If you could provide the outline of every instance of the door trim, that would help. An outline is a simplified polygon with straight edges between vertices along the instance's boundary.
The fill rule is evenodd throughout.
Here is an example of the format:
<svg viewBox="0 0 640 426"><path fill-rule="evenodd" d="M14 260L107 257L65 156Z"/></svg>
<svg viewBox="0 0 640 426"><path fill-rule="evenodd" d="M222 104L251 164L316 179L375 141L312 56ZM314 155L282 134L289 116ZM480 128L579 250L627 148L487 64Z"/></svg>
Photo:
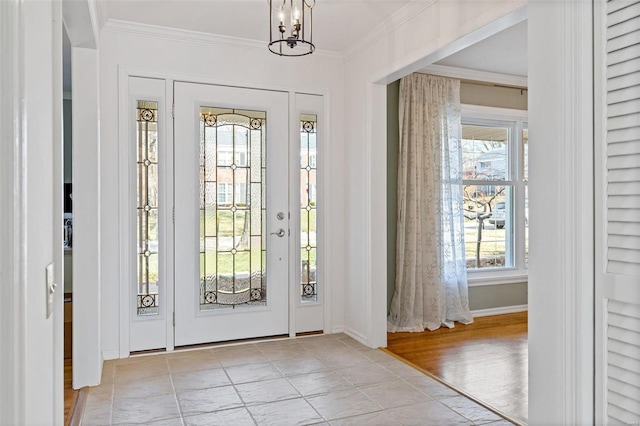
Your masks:
<svg viewBox="0 0 640 426"><path fill-rule="evenodd" d="M126 122L127 114L123 109L127 102L129 77L164 79L166 87L165 118L167 122L165 132L172 137L171 144L174 140L173 120L171 107L173 103L173 86L175 82L185 82L263 90L287 92L291 98L297 93L304 94L323 96L323 112L324 122L318 126L325 136L323 147L318 150L326 161L318 173L318 186L322 185L325 194L331 194L332 178L330 171L331 161L331 121L332 101L331 92L327 88L315 86L299 86L294 88L268 81L245 81L230 79L219 79L197 74L166 73L135 66L118 65L118 87L119 151L118 166L121 171L132 160L123 149L127 143ZM130 268L134 267L129 260L129 241L123 231L127 225L128 208L120 204L119 209L119 255L120 263L119 274L120 280L118 300L120 304L119 315L119 346L117 351L109 350L103 352L103 359L126 358L130 356L129 307L130 302L125 283L130 275ZM332 198L325 195L323 203L325 208L319 214L322 227L318 237L324 241L324 246L319 249L322 253L323 263L319 267L318 274L324 278L322 283L324 291L323 314L324 333L342 332L342 327L334 327L332 319L332 258L330 254L332 225ZM166 320L167 340L167 351L172 351L174 347L173 325L170 314ZM118 193L122 194L123 186L121 182L118 186ZM172 294L164 299L168 301L170 296L173 308L173 287ZM173 268L171 272L173 278Z"/></svg>
<svg viewBox="0 0 640 426"><path fill-rule="evenodd" d="M529 172L537 178L530 182L530 216L535 233L530 234L531 268L529 278L529 362L531 379L529 383L529 423L593 424L594 420L594 254L595 239L594 222L593 44L592 2L573 1L564 2L531 1L528 6L529 72L529 130L538 144L537 150L531 144L529 154ZM544 205L545 189L557 187L557 192L546 192L557 213L548 217L548 208ZM549 157L549 151L558 154Z"/></svg>
<svg viewBox="0 0 640 426"><path fill-rule="evenodd" d="M5 207L0 212L3 227L0 231L0 266L8 283L0 285L0 339L3 343L0 353L0 378L6 391L0 394L0 411L4 415L3 419L11 424L20 424L24 422L27 393L24 379L28 366L25 359L26 349L27 316L26 233L27 216L26 199L26 159L27 139L24 124L28 116L20 104L25 95L24 50L24 30L20 24L25 19L22 2L15 0L0 3L0 24L6 37L0 38L0 45L3 49L5 59L0 64L0 73L3 77L0 83L3 95L0 108L0 148L4 154L0 158L0 167L4 172L0 184L0 199Z"/></svg>

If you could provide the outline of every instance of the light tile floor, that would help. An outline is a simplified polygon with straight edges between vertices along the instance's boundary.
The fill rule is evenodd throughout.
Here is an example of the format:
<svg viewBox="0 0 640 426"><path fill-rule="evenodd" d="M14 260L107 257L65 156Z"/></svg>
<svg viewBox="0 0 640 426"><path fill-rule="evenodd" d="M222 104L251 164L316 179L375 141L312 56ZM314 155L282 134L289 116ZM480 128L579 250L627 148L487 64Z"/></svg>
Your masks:
<svg viewBox="0 0 640 426"><path fill-rule="evenodd" d="M472 425L504 426L512 424L479 405L382 351L368 348L343 334L335 334L159 354L104 362L102 385L89 389L82 421L83 425L135 424L158 425L301 425L312 424L335 425Z"/></svg>

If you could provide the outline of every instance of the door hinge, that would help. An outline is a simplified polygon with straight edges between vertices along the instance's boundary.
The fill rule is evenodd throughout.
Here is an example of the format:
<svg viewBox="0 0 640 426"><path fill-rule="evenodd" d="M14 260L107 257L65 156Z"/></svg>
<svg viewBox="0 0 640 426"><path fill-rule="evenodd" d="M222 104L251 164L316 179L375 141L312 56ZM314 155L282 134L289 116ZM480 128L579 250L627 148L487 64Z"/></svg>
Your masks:
<svg viewBox="0 0 640 426"><path fill-rule="evenodd" d="M175 103L172 103L172 117L175 118Z"/></svg>
<svg viewBox="0 0 640 426"><path fill-rule="evenodd" d="M172 210L172 221L175 225L175 207L173 207Z"/></svg>
<svg viewBox="0 0 640 426"><path fill-rule="evenodd" d="M175 312L173 312L173 327L175 327L176 321Z"/></svg>

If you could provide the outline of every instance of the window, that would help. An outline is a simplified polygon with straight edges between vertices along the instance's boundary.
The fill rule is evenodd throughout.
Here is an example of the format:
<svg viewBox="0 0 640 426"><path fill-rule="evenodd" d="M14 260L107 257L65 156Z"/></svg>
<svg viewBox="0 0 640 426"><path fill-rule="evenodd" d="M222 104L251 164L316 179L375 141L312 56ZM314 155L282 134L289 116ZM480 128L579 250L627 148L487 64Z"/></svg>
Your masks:
<svg viewBox="0 0 640 426"><path fill-rule="evenodd" d="M220 128L217 134L217 166L229 166L234 165L238 167L248 167L247 161L249 130L240 126L229 126L226 128Z"/></svg>
<svg viewBox="0 0 640 426"><path fill-rule="evenodd" d="M233 184L228 182L219 182L218 185L218 205L230 205L234 204L239 205L246 205L247 199L247 185L243 182L235 184L235 201L232 197L233 191Z"/></svg>
<svg viewBox="0 0 640 426"><path fill-rule="evenodd" d="M137 101L136 122L137 178L136 182L137 194L136 222L137 250L137 316L159 315L159 305L158 230L159 219L158 206L159 183L158 174L158 101Z"/></svg>
<svg viewBox="0 0 640 426"><path fill-rule="evenodd" d="M318 296L317 279L316 275L317 265L316 255L317 249L317 209L316 186L317 170L316 166L317 144L317 116L310 114L302 114L300 124L300 169L301 195L300 199L301 237L300 241L301 257L301 273L300 302L317 302Z"/></svg>
<svg viewBox="0 0 640 426"><path fill-rule="evenodd" d="M235 184L235 201L234 201L237 206L246 206L247 202L247 184L243 182L240 182Z"/></svg>
<svg viewBox="0 0 640 426"><path fill-rule="evenodd" d="M200 288L199 306L201 311L223 309L243 304L256 305L266 305L267 285L265 272L266 258L266 214L265 195L267 113L263 111L247 110L237 110L212 106L201 106L200 111L200 234L199 242Z"/></svg>
<svg viewBox="0 0 640 426"><path fill-rule="evenodd" d="M232 199L232 183L219 182L218 185L218 205L231 205L233 200Z"/></svg>
<svg viewBox="0 0 640 426"><path fill-rule="evenodd" d="M490 109L470 107L471 113L463 112L462 129L463 169L463 189L465 237L467 268L470 272L489 271L497 272L525 270L528 259L528 244L527 149L528 135L522 113L514 111L514 116L501 115L506 110L499 110L500 114Z"/></svg>

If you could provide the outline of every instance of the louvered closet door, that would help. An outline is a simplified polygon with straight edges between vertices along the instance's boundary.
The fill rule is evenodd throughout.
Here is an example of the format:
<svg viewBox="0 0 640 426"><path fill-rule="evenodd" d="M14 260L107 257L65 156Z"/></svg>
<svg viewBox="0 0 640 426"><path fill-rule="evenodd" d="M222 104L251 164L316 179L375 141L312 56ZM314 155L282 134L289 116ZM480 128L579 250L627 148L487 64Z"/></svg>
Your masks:
<svg viewBox="0 0 640 426"><path fill-rule="evenodd" d="M640 1L613 0L606 2L595 1L595 97L596 149L596 393L596 424L640 424Z"/></svg>

